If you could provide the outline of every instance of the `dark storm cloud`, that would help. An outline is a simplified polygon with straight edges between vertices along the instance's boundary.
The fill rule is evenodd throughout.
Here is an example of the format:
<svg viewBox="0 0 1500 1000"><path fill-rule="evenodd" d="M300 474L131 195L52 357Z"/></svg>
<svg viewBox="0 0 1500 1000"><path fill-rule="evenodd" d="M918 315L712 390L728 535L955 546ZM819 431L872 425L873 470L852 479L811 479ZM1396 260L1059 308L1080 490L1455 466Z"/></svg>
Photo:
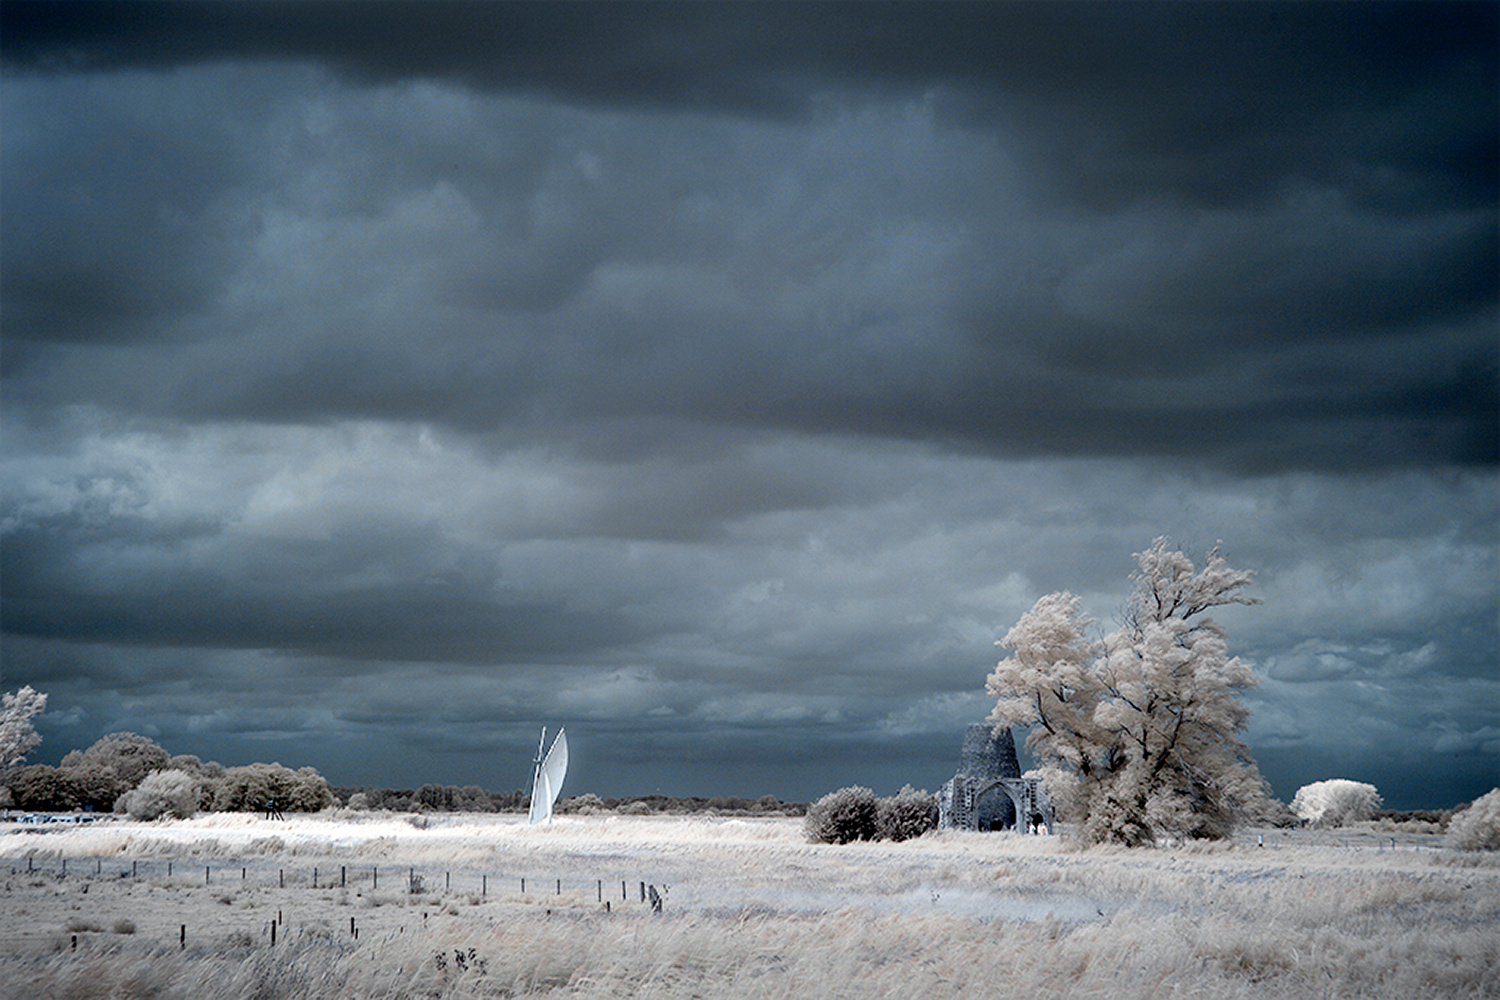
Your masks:
<svg viewBox="0 0 1500 1000"><path fill-rule="evenodd" d="M516 89L603 105L651 105L805 117L818 90L838 86L950 87L966 98L966 113L1024 118L1054 180L1071 175L1073 195L1112 201L1166 189L1220 204L1265 195L1305 170L1314 179L1352 185L1371 201L1399 205L1436 197L1482 204L1495 195L1497 156L1493 139L1496 13L1489 4L1225 4L1051 3L1001 4L770 4L234 3L15 3L6 5L3 46L12 64L60 70L167 67L225 60L289 60L328 63L367 81L445 77L484 89Z"/></svg>
<svg viewBox="0 0 1500 1000"><path fill-rule="evenodd" d="M638 428L699 422L900 436L1008 454L1177 454L1213 446L1223 461L1253 469L1496 460L1494 322L1500 255L1491 205L1495 170L1465 168L1446 146L1494 146L1494 54L1483 44L1491 8L1057 5L897 7L605 7L295 5L8 8L7 61L52 72L297 58L384 82L375 101L349 91L298 107L298 94L328 89L316 71L215 70L204 93L186 96L169 75L94 88L25 75L12 95L5 281L15 399L37 396L214 418L405 417L534 433L630 418ZM413 77L579 101L584 112L543 105L495 108ZM49 341L200 342L191 354L76 355ZM886 247L889 273L934 286L930 302L880 295L868 247ZM927 109L844 125L826 109L888 95ZM790 120L734 96L774 85L799 113ZM1024 201L1038 183L1067 190L1064 213ZM199 317L238 288L240 308L207 327ZM1173 176L1228 177L1223 191L1193 191ZM621 117L641 106L691 114ZM1198 428L1186 445L1172 428L1188 420ZM430 346L413 365L413 329ZM1100 198L1101 170L1118 190ZM331 226L309 245L306 226Z"/></svg>
<svg viewBox="0 0 1500 1000"><path fill-rule="evenodd" d="M386 534L367 526L324 539L261 541L250 550L222 537L223 525L192 525L185 533L161 522L116 516L103 523L74 514L39 519L6 534L4 551L12 568L3 576L3 627L10 635L98 644L295 650L308 656L491 662L582 653L620 643L630 637L629 627L607 615L525 603L495 593L490 573L466 580L457 568L422 570L439 540L403 525L399 534ZM185 566L184 550L197 542L212 543L216 555L211 567Z"/></svg>
<svg viewBox="0 0 1500 1000"><path fill-rule="evenodd" d="M1233 563L1255 570L1265 605L1225 618L1234 646L1261 667L1251 736L1283 798L1304 783L1368 759L1416 806L1423 772L1442 771L1441 795L1477 794L1500 749L1497 627L1497 30L1494 4L44 4L0 3L4 473L0 477L0 657L7 687L33 682L54 699L43 726L52 758L118 728L150 733L179 753L316 764L345 781L523 782L539 722L568 724L592 791L814 795L846 783L937 785L949 772L955 734L988 711L982 689L999 637L1042 592L1070 588L1106 626L1124 599L1132 554L1165 532L1197 556L1222 537Z"/></svg>

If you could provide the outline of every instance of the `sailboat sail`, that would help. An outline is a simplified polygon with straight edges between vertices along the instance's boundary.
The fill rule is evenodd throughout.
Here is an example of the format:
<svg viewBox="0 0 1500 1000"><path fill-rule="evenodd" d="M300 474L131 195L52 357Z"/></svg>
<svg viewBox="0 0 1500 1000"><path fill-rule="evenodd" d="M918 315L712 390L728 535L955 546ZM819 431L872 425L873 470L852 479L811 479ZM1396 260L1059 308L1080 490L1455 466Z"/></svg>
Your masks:
<svg viewBox="0 0 1500 1000"><path fill-rule="evenodd" d="M531 800L529 822L533 825L549 821L552 815L552 809L565 778L568 761L568 749L565 730L560 729L550 749L542 757L542 748L545 744L545 731L544 727L538 750Z"/></svg>

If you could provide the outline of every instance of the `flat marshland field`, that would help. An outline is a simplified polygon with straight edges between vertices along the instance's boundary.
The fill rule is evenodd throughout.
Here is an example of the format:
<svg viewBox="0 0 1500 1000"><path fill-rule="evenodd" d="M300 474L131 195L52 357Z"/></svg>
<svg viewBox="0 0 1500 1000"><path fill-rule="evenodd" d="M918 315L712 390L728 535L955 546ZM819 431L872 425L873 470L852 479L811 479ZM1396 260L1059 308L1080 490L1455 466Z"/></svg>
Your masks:
<svg viewBox="0 0 1500 1000"><path fill-rule="evenodd" d="M1492 998L1500 995L1500 857L1440 850L1434 837L1366 830L1318 834L1248 831L1231 843L1139 850L1071 850L1054 837L942 832L904 843L808 844L798 818L566 816L536 829L510 814L415 817L355 813L268 820L246 814L211 814L190 821L0 828L0 996L45 998L661 997L1038 998ZM641 898L643 883L662 895L661 913Z"/></svg>

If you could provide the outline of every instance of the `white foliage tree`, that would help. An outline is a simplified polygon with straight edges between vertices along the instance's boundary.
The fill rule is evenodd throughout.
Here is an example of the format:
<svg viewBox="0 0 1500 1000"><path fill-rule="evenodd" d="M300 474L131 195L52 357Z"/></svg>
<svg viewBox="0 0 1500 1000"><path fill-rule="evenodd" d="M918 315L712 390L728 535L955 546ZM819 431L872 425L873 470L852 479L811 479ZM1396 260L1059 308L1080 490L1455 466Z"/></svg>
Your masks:
<svg viewBox="0 0 1500 1000"><path fill-rule="evenodd" d="M197 811L199 792L198 779L182 770L162 770L146 776L137 787L121 796L115 805L115 811L128 814L134 820L153 820L165 815L181 819L191 818Z"/></svg>
<svg viewBox="0 0 1500 1000"><path fill-rule="evenodd" d="M3 694L3 704L0 708L0 769L6 769L20 764L25 758L41 741L31 720L45 711L48 696L38 692L29 686L24 686L16 692Z"/></svg>
<svg viewBox="0 0 1500 1000"><path fill-rule="evenodd" d="M1452 817L1446 833L1445 844L1449 849L1476 851L1500 851L1500 787L1479 798Z"/></svg>
<svg viewBox="0 0 1500 1000"><path fill-rule="evenodd" d="M1300 818L1316 826L1337 827L1346 823L1371 819L1382 800L1375 785L1344 779L1329 779L1304 786L1298 790L1291 803L1291 811Z"/></svg>
<svg viewBox="0 0 1500 1000"><path fill-rule="evenodd" d="M1160 537L1149 550L1136 556L1139 569L1122 628L1096 641L1087 638L1091 621L1081 614L1079 598L1063 591L1042 597L999 644L1014 651L987 679L987 691L998 700L989 720L999 725L1029 727L1028 747L1039 760L1054 807L1077 824L1076 833L1082 841L1141 845L1165 837L1227 837L1241 811L1268 798L1268 789L1239 734L1249 716L1237 693L1257 683L1249 665L1228 654L1225 632L1204 612L1223 605L1260 603L1242 593L1252 574L1230 568L1215 547L1202 570Z"/></svg>

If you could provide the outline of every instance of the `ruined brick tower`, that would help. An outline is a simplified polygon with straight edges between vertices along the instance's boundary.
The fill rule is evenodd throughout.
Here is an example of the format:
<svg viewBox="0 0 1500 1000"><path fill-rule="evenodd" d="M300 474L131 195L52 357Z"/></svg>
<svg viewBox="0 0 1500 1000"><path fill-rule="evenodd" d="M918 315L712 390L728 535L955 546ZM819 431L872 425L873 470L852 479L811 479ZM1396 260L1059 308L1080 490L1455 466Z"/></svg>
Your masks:
<svg viewBox="0 0 1500 1000"><path fill-rule="evenodd" d="M1013 736L1009 729L1001 729L998 734L993 733L990 724L978 723L967 726L960 754L959 774L975 779L995 780L1005 778L1019 779L1021 775Z"/></svg>
<svg viewBox="0 0 1500 1000"><path fill-rule="evenodd" d="M1052 809L1039 780L1022 778L1012 733L1004 728L996 734L988 723L976 723L967 727L961 748L959 770L941 789L939 795L939 828L982 831L1015 829L1036 833L1040 828L1050 829L1054 824Z"/></svg>

